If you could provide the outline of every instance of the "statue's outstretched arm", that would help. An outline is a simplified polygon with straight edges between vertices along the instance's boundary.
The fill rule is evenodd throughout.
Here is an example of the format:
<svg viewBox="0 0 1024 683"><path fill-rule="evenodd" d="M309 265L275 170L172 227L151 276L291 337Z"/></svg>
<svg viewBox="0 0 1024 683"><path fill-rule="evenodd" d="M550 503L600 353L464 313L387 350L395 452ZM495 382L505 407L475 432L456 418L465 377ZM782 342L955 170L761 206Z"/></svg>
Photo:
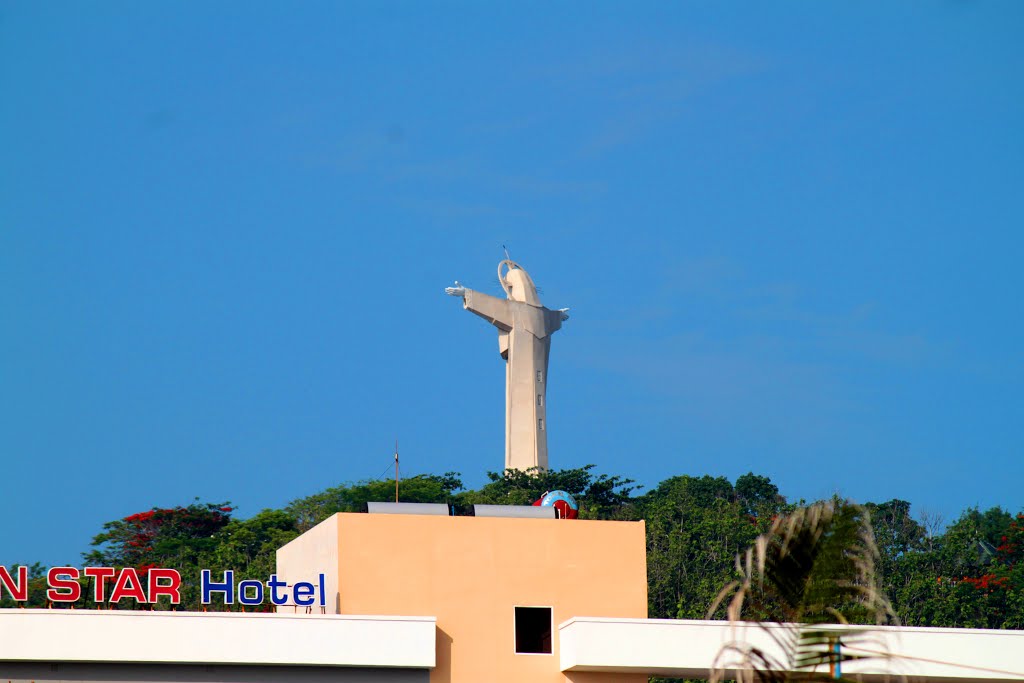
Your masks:
<svg viewBox="0 0 1024 683"><path fill-rule="evenodd" d="M464 308L502 329L512 329L514 322L511 302L505 299L496 297L466 288L463 298Z"/></svg>
<svg viewBox="0 0 1024 683"><path fill-rule="evenodd" d="M507 300L482 293L465 287L457 281L454 286L445 288L446 294L462 298L464 308L486 320L497 327L505 329L511 329L513 325L513 315Z"/></svg>

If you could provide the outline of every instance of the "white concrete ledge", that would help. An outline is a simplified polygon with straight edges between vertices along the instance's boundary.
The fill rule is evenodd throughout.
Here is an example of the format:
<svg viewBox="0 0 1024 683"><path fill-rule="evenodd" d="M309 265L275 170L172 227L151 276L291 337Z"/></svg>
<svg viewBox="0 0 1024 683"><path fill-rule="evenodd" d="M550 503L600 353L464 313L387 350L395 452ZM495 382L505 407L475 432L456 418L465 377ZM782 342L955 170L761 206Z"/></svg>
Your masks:
<svg viewBox="0 0 1024 683"><path fill-rule="evenodd" d="M686 678L707 678L719 652L729 643L750 643L781 659L781 649L773 642L772 633L780 636L787 626L779 624L757 625L739 624L734 627L723 621L620 619L577 617L560 624L560 665L563 672L643 673ZM1024 631L896 627L848 627L867 631L858 647L844 648L847 653L869 654L881 652L891 655L843 665L843 675L867 681L891 680L956 682L979 681L1024 681ZM737 671L724 660L717 663L728 671ZM841 634L845 627L836 627Z"/></svg>
<svg viewBox="0 0 1024 683"><path fill-rule="evenodd" d="M432 617L271 614L76 610L58 609L0 609L0 661L238 664L358 667L431 668L435 666L436 619Z"/></svg>

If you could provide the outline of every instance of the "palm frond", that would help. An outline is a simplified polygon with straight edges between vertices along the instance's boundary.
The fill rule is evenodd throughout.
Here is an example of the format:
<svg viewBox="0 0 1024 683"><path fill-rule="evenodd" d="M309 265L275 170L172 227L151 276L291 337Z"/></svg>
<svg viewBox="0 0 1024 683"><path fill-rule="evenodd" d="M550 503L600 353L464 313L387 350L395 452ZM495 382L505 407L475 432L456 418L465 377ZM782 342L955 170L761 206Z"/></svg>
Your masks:
<svg viewBox="0 0 1024 683"><path fill-rule="evenodd" d="M898 623L890 603L881 592L875 566L878 554L867 509L847 501L834 500L802 508L785 517L778 518L736 562L739 578L722 588L708 612L709 619L725 603L730 623L752 622L760 627L760 645L735 640L724 647L716 658L711 680L716 683L727 674L763 681L833 679L840 674L842 663L862 658L847 648L862 650L861 641L873 639L869 630L851 628L847 625ZM827 625L841 625L840 631Z"/></svg>

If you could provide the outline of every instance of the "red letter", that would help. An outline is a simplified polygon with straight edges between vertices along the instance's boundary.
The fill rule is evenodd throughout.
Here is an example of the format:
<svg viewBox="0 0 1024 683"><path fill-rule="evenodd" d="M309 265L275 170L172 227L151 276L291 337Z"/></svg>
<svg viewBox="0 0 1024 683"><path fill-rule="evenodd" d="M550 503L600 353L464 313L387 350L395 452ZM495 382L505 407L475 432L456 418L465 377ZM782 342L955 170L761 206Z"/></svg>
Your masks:
<svg viewBox="0 0 1024 683"><path fill-rule="evenodd" d="M135 599L139 603L146 603L147 599L140 579L135 568L123 568L120 573L113 588L110 600L112 602L118 602L124 597L130 597Z"/></svg>
<svg viewBox="0 0 1024 683"><path fill-rule="evenodd" d="M102 603L105 599L105 580L114 576L116 573L115 569L108 567L86 567L83 572L85 576L95 578L94 591L94 601Z"/></svg>
<svg viewBox="0 0 1024 683"><path fill-rule="evenodd" d="M28 566L23 566L18 567L18 580L17 585L14 581L13 578L4 566L0 566L0 596L5 586L15 601L27 601L28 597Z"/></svg>
<svg viewBox="0 0 1024 683"><path fill-rule="evenodd" d="M151 603L156 603L159 596L164 595L169 596L172 604L180 604L180 592L181 578L179 572L173 569L157 568L151 568L148 573L149 587L149 599ZM158 579L168 579L170 583L164 584L158 583Z"/></svg>
<svg viewBox="0 0 1024 683"><path fill-rule="evenodd" d="M71 567L53 567L48 571L47 578L48 587L47 598L54 602L76 602L81 596L81 586L77 581L79 574L78 569ZM67 575L69 579L61 579L62 575ZM65 589L65 593L57 589Z"/></svg>

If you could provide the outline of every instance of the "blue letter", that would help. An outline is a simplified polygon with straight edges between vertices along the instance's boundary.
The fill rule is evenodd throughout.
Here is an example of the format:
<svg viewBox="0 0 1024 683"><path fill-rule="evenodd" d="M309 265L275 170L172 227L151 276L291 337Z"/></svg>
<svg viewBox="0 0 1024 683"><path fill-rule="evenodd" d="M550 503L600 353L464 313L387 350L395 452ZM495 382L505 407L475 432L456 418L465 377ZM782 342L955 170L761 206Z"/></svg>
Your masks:
<svg viewBox="0 0 1024 683"><path fill-rule="evenodd" d="M223 574L223 583L215 583L211 581L211 571L205 568L201 573L201 589L202 597L201 601L203 605L211 603L211 593L224 593L224 604L233 604L234 600L234 591L233 570L225 570Z"/></svg>
<svg viewBox="0 0 1024 683"><path fill-rule="evenodd" d="M304 606L308 606L314 603L313 595L315 590L313 584L306 582L301 582L294 584L293 591L294 601L296 605Z"/></svg>
<svg viewBox="0 0 1024 683"><path fill-rule="evenodd" d="M320 606L326 606L325 580L325 576L322 572L319 576L320 598Z"/></svg>
<svg viewBox="0 0 1024 683"><path fill-rule="evenodd" d="M260 581L252 580L242 580L238 586L238 599L241 604L246 605L258 605L262 603L264 595L263 585ZM255 588L256 593L254 598L249 598L246 593L246 588Z"/></svg>
<svg viewBox="0 0 1024 683"><path fill-rule="evenodd" d="M271 600L274 605L283 605L287 603L287 595L279 595L278 588L287 587L287 583L283 581L279 581L276 574L271 574L269 582L268 580L267 585L271 590Z"/></svg>

